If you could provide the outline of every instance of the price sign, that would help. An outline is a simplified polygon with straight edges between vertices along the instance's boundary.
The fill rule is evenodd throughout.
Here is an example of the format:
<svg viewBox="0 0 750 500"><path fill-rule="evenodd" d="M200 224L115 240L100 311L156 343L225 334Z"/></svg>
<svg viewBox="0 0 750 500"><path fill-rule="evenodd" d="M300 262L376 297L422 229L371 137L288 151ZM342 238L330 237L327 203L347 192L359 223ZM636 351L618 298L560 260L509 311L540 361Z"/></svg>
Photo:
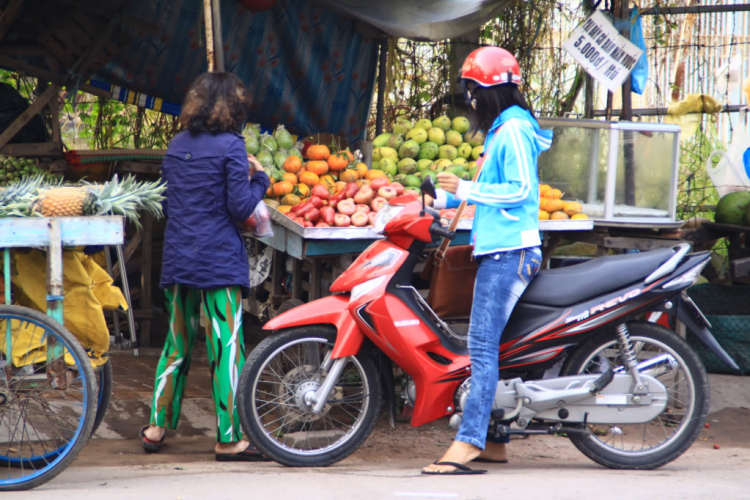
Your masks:
<svg viewBox="0 0 750 500"><path fill-rule="evenodd" d="M601 11L597 11L575 30L563 46L584 69L594 78L608 89L613 92L620 87L632 70L642 54L642 50L619 34L617 30Z"/></svg>

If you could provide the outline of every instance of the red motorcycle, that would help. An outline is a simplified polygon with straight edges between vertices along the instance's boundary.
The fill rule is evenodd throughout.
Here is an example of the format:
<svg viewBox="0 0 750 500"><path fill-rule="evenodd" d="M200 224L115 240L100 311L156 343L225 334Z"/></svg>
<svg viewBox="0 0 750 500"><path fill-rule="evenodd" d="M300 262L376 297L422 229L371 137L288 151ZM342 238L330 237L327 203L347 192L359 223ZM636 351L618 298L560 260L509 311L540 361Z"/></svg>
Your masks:
<svg viewBox="0 0 750 500"><path fill-rule="evenodd" d="M709 406L708 380L704 366L689 345L670 329L637 319L647 311L660 310L675 316L730 366L738 367L708 331L709 323L684 291L693 284L710 258L709 252L688 254L689 246L682 243L673 248L600 258L572 266L540 271L518 303L503 334L499 356L500 370L489 431L498 434L566 434L580 451L599 464L614 468L652 469L672 461L689 448L704 425ZM269 458L288 466L326 466L344 459L359 447L373 430L384 396L393 420L396 406L394 363L409 376L402 392L413 408L412 425L419 426L449 415L452 427L458 426L471 384L471 369L465 338L436 316L411 282L414 268L428 244L441 237L456 237L439 223L439 214L413 197L397 197L379 212L373 229L386 236L366 249L329 288L333 295L297 307L269 321L264 328L277 331L261 342L249 357L240 378L238 392L239 413L248 438ZM423 192L435 192L429 177L422 186Z"/></svg>

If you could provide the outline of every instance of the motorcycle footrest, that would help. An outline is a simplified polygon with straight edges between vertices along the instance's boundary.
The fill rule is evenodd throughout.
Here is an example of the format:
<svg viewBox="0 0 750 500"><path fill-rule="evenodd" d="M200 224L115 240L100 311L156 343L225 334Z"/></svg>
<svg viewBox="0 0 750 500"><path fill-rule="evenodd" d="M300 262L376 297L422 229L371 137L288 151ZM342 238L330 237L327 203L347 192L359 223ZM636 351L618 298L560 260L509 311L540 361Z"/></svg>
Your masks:
<svg viewBox="0 0 750 500"><path fill-rule="evenodd" d="M590 391L593 394L597 394L602 391L605 387L611 383L614 378L615 374L612 369L608 369L603 374L594 381Z"/></svg>

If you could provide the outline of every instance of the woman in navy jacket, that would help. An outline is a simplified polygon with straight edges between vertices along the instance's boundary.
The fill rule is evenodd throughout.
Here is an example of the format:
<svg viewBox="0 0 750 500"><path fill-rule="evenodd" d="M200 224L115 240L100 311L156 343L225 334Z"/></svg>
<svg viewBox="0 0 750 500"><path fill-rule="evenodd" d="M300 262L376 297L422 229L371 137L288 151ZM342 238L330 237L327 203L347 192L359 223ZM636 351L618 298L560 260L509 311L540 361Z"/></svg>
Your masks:
<svg viewBox="0 0 750 500"><path fill-rule="evenodd" d="M146 452L158 452L167 428L176 429L198 325L201 303L206 319L206 335L212 382L212 392L217 414L217 443L215 447L217 460L262 460L263 456L243 438L235 404L237 384L245 357L242 329L242 291L249 288L248 258L238 224L249 218L271 183L257 160L247 155L241 129L247 118L247 89L237 77L229 73L207 73L196 79L187 94L179 119L184 130L171 141L163 162L163 178L167 181L166 208L168 219L165 234L161 286L165 289L170 317L169 331L157 370L150 422L140 433Z"/></svg>

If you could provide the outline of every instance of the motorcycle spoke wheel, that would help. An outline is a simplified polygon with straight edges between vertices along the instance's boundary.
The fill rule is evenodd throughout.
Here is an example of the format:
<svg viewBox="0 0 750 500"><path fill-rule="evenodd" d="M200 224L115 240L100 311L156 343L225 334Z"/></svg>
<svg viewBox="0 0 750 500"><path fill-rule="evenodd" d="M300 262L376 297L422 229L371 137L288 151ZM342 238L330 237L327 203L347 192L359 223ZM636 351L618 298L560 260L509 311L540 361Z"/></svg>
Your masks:
<svg viewBox="0 0 750 500"><path fill-rule="evenodd" d="M273 459L287 465L326 465L342 459L353 451L372 429L380 399L378 380L371 360L355 356L349 357L321 412L315 414L309 399L323 383L329 374L322 365L333 349L333 340L327 336L308 336L297 338L293 335L287 341L268 346L261 345L252 353L241 378L238 399L243 426L254 444ZM258 350L263 356L256 356Z"/></svg>
<svg viewBox="0 0 750 500"><path fill-rule="evenodd" d="M638 363L657 359L662 360L651 368L642 369L639 373L652 376L665 386L667 393L667 402L664 411L647 423L617 425L589 424L590 436L571 436L571 440L589 457L606 466L617 468L655 468L675 459L693 443L706 417L708 406L708 383L705 371L697 357L684 341L672 332L652 324L636 323L630 327L630 336ZM586 352L576 352L570 365L563 371L567 374L598 374L607 370L626 371L618 342L612 335L606 338L598 337L583 348Z"/></svg>

